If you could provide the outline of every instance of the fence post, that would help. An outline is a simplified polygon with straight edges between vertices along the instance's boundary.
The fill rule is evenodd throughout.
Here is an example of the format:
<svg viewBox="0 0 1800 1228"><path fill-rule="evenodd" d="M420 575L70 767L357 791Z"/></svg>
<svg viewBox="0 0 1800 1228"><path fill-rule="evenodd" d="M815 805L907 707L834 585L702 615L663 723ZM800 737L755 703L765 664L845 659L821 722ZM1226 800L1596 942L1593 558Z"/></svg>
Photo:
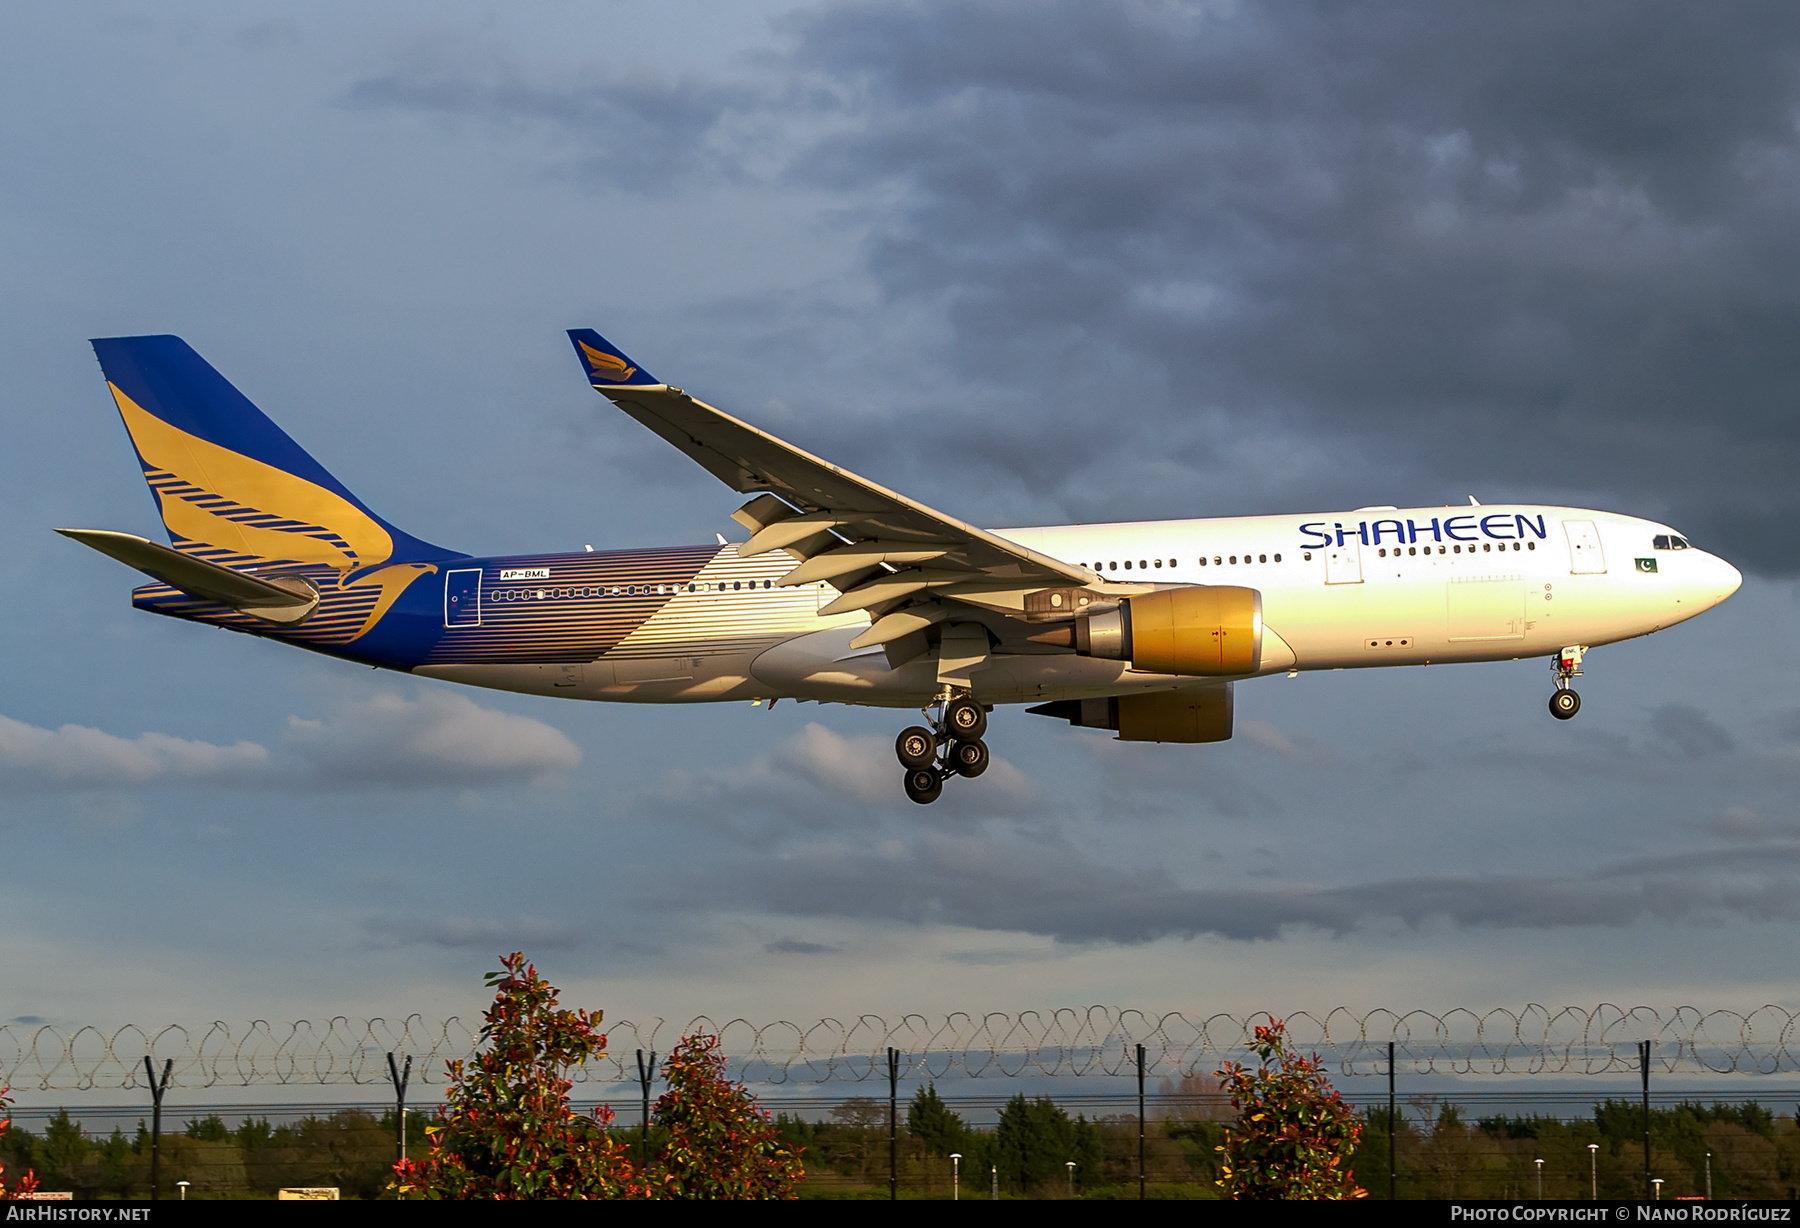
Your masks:
<svg viewBox="0 0 1800 1228"><path fill-rule="evenodd" d="M172 1071L173 1059L166 1059L160 1081L156 1077L152 1057L146 1053L143 1059L153 1101L151 1175L151 1200L160 1200L160 1148L161 1120L163 1097Z"/></svg>
<svg viewBox="0 0 1800 1228"><path fill-rule="evenodd" d="M890 1088L889 1118L890 1138L890 1201L897 1201L897 1084L899 1060L898 1050L890 1046L887 1050L888 1069Z"/></svg>
<svg viewBox="0 0 1800 1228"><path fill-rule="evenodd" d="M1389 1166L1389 1200L1394 1201L1396 1196L1397 1160L1396 1155L1397 1135L1396 1088L1395 1061L1396 1057L1396 1044L1391 1039L1388 1045L1388 1112L1390 1165Z"/></svg>
<svg viewBox="0 0 1800 1228"><path fill-rule="evenodd" d="M408 1054L405 1059L403 1072L397 1063L395 1052L389 1051L387 1055L391 1081L396 1093L396 1135L397 1161L402 1162L406 1160L406 1119L405 1098L413 1061L412 1055Z"/></svg>
<svg viewBox="0 0 1800 1228"><path fill-rule="evenodd" d="M649 1090L656 1063L656 1054L654 1050L650 1051L648 1063L646 1063L644 1050L640 1048L636 1052L642 1099L642 1127L640 1145L642 1164L647 1171L650 1163L650 1157L648 1133L649 1117Z"/></svg>
<svg viewBox="0 0 1800 1228"><path fill-rule="evenodd" d="M1137 1043L1135 1049L1137 1072L1138 1106L1138 1179L1140 1200L1146 1199L1145 1139L1146 1135L1145 1118L1145 1046L1141 1043Z"/></svg>
<svg viewBox="0 0 1800 1228"><path fill-rule="evenodd" d="M1651 1040L1640 1041L1640 1062L1642 1082L1643 1148L1644 1156L1644 1198L1649 1201L1652 1197L1651 1151L1649 1089L1650 1071Z"/></svg>

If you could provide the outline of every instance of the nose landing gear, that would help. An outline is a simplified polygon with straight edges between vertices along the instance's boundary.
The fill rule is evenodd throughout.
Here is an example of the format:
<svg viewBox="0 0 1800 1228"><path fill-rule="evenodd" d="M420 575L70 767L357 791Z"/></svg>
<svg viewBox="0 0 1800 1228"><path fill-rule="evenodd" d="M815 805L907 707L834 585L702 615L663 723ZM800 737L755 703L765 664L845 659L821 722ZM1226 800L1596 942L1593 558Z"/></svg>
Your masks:
<svg viewBox="0 0 1800 1228"><path fill-rule="evenodd" d="M1555 689L1549 701L1549 710L1554 717L1560 720L1567 720L1577 715L1581 705L1580 696L1569 686L1572 678L1582 675L1580 664L1586 650L1584 646L1570 646L1561 650L1552 662Z"/></svg>
<svg viewBox="0 0 1800 1228"><path fill-rule="evenodd" d="M974 779L987 769L991 754L982 739L987 727L987 710L970 696L947 695L940 702L938 713L932 720L932 727L914 726L902 731L896 741L896 756L906 770L903 785L908 798L919 805L932 803L941 795L944 781L955 774Z"/></svg>

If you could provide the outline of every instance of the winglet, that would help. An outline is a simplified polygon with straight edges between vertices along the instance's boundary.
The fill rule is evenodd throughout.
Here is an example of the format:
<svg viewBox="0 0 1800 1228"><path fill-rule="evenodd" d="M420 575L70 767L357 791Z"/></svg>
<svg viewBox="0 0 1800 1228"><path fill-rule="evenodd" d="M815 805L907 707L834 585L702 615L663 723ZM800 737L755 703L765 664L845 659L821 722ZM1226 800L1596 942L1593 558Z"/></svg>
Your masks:
<svg viewBox="0 0 1800 1228"><path fill-rule="evenodd" d="M593 329L570 329L568 334L582 363L592 386L601 390L609 388L629 386L636 387L656 385L661 383Z"/></svg>

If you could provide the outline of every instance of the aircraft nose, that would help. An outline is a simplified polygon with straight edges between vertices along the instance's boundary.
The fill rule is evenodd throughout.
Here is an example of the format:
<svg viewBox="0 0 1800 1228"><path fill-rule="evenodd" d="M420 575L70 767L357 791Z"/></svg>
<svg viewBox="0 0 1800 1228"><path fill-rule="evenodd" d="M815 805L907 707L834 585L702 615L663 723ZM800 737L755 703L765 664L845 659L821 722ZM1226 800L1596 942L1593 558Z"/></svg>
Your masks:
<svg viewBox="0 0 1800 1228"><path fill-rule="evenodd" d="M1709 554L1706 581L1710 603L1715 605L1724 601L1736 592L1741 586L1743 577L1741 572L1733 565L1721 558Z"/></svg>

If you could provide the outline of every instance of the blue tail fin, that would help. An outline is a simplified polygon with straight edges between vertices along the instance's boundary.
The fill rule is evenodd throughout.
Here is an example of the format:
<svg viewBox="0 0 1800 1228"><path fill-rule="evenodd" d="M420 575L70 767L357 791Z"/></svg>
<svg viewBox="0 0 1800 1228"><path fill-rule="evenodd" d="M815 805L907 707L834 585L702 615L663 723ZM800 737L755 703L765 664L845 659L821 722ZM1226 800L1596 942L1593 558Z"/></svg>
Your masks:
<svg viewBox="0 0 1800 1228"><path fill-rule="evenodd" d="M593 329L570 329L568 334L583 365L592 386L600 390L624 386L651 386L661 383L620 351Z"/></svg>
<svg viewBox="0 0 1800 1228"><path fill-rule="evenodd" d="M93 346L138 455L173 545L182 550L226 560L325 564L349 576L384 564L461 557L396 529L366 506L180 338L164 335L93 340Z"/></svg>

